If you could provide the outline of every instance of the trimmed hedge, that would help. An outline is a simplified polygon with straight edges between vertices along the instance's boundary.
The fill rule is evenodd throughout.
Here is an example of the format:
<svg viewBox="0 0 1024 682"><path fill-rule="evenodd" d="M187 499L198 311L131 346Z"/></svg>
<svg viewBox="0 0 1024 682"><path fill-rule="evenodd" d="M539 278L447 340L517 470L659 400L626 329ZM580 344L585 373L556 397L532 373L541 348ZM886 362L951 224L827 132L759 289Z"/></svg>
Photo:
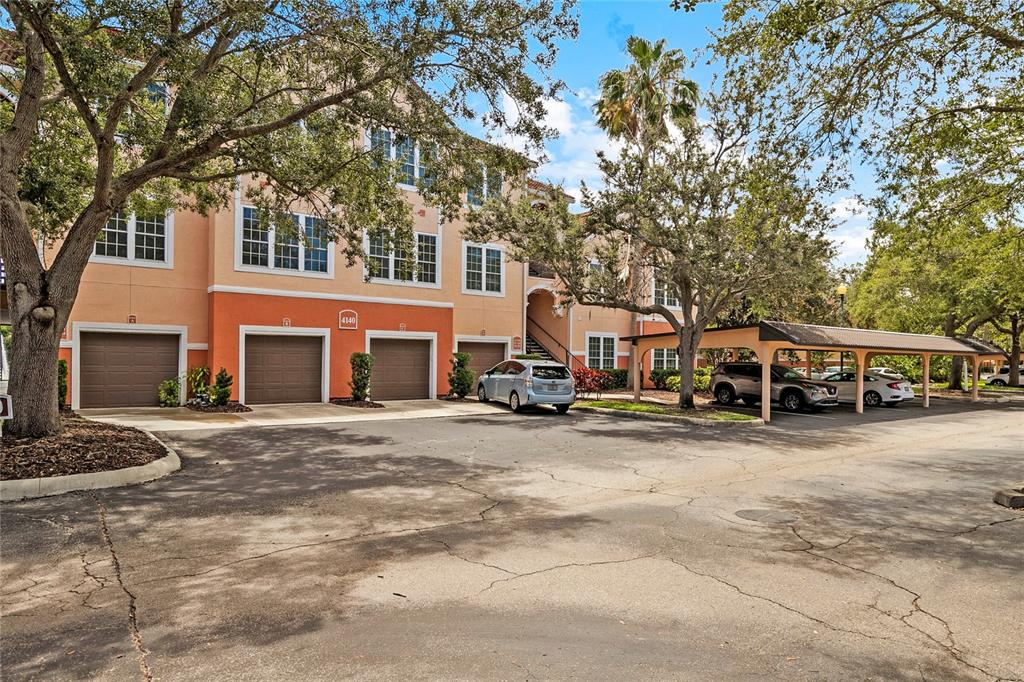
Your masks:
<svg viewBox="0 0 1024 682"><path fill-rule="evenodd" d="M695 368L694 375L694 392L707 392L710 388L710 378L711 372L710 368L704 367ZM677 373L666 378L665 382L666 390L677 392L680 390L681 379L677 371Z"/></svg>
<svg viewBox="0 0 1024 682"><path fill-rule="evenodd" d="M668 378L673 376L678 377L679 373L679 369L660 369L658 370L652 370L649 376L649 380L653 383L655 388L661 390L669 390L666 385L666 381Z"/></svg>
<svg viewBox="0 0 1024 682"><path fill-rule="evenodd" d="M628 385L628 370L624 369L607 369L605 370L599 370L608 377L605 386L605 390L625 389Z"/></svg>

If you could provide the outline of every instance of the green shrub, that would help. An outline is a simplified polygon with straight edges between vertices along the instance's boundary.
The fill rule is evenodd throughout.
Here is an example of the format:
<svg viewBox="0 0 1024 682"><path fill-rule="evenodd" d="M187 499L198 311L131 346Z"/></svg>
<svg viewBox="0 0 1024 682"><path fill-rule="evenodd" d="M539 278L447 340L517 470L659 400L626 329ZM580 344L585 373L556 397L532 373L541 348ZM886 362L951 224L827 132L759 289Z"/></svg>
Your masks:
<svg viewBox="0 0 1024 682"><path fill-rule="evenodd" d="M201 403L206 403L208 400L210 387L209 382L210 371L209 367L203 366L194 366L189 369L186 376L186 380L188 391L192 398Z"/></svg>
<svg viewBox="0 0 1024 682"><path fill-rule="evenodd" d="M230 399L233 380L233 376L227 373L223 366L216 375L214 385L209 388L210 402L214 405L226 405Z"/></svg>
<svg viewBox="0 0 1024 682"><path fill-rule="evenodd" d="M68 366L67 361L63 359L59 359L57 369L58 404L62 409L67 403L67 392L68 386L67 382L68 372Z"/></svg>
<svg viewBox="0 0 1024 682"><path fill-rule="evenodd" d="M452 369L449 373L448 377L451 393L461 398L472 392L475 378L475 374L468 366L472 355L468 353L456 352L451 359Z"/></svg>
<svg viewBox="0 0 1024 682"><path fill-rule="evenodd" d="M695 392L704 392L709 391L711 371L709 367L699 367L694 370L693 388ZM676 392L680 391L681 382L681 378L677 370L676 373L668 376L664 380L665 386L665 390Z"/></svg>
<svg viewBox="0 0 1024 682"><path fill-rule="evenodd" d="M655 388L661 390L667 390L665 380L671 376L678 376L680 370L676 369L659 369L657 370L652 370L649 377Z"/></svg>
<svg viewBox="0 0 1024 682"><path fill-rule="evenodd" d="M159 385L158 390L158 402L161 407L174 407L180 405L180 382L178 377L163 380Z"/></svg>
<svg viewBox="0 0 1024 682"><path fill-rule="evenodd" d="M665 377L664 382L664 390L675 392L679 392L681 384L681 378L678 374Z"/></svg>
<svg viewBox="0 0 1024 682"><path fill-rule="evenodd" d="M605 369L607 370L599 370L607 376L607 380L605 384L605 390L625 389L628 385L628 370L624 369Z"/></svg>
<svg viewBox="0 0 1024 682"><path fill-rule="evenodd" d="M352 378L349 384L352 391L352 399L356 401L366 401L369 395L369 389L374 359L371 354L362 352L356 352L351 355L350 360L352 372Z"/></svg>
<svg viewBox="0 0 1024 682"><path fill-rule="evenodd" d="M544 360L545 358L539 354L533 353L527 353L525 354L519 354L511 356L513 359L528 360Z"/></svg>

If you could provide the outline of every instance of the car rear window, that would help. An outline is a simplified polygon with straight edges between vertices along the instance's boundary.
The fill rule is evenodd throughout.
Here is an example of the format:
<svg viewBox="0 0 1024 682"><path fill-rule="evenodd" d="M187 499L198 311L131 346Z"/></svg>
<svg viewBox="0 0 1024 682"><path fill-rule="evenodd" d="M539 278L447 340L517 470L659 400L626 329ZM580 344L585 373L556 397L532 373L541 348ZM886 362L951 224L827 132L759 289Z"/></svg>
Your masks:
<svg viewBox="0 0 1024 682"><path fill-rule="evenodd" d="M569 379L569 373L567 368L558 366L534 366L532 369L532 374L535 378L544 379Z"/></svg>

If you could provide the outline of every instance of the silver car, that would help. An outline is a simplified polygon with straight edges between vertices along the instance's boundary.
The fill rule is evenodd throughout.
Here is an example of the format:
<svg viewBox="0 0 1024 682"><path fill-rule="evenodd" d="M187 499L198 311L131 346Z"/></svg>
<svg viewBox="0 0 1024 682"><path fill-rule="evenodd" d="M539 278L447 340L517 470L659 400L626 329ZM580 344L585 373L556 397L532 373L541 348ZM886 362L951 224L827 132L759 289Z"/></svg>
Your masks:
<svg viewBox="0 0 1024 682"><path fill-rule="evenodd" d="M498 364L485 372L478 378L477 395L480 401L499 400L508 402L513 411L519 412L525 405L549 404L554 406L560 414L566 413L576 397L572 375L566 366L556 362L529 360L510 360Z"/></svg>

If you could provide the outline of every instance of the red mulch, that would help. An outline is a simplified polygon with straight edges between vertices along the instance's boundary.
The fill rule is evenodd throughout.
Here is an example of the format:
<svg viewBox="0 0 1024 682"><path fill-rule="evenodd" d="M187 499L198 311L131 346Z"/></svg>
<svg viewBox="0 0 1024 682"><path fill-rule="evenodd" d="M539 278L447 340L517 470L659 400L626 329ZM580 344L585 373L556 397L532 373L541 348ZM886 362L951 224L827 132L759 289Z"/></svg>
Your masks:
<svg viewBox="0 0 1024 682"><path fill-rule="evenodd" d="M186 404L186 407L194 411L205 413L240 413L251 412L253 409L236 401L230 401L224 405L208 405Z"/></svg>
<svg viewBox="0 0 1024 682"><path fill-rule="evenodd" d="M367 400L365 401L356 401L349 397L350 398L333 398L329 401L335 405L348 407L367 408L384 408L383 404Z"/></svg>
<svg viewBox="0 0 1024 682"><path fill-rule="evenodd" d="M76 416L64 416L62 433L37 439L24 439L5 434L0 441L0 479L7 480L58 476L114 470L146 464L167 455L166 448L139 429L90 421Z"/></svg>

